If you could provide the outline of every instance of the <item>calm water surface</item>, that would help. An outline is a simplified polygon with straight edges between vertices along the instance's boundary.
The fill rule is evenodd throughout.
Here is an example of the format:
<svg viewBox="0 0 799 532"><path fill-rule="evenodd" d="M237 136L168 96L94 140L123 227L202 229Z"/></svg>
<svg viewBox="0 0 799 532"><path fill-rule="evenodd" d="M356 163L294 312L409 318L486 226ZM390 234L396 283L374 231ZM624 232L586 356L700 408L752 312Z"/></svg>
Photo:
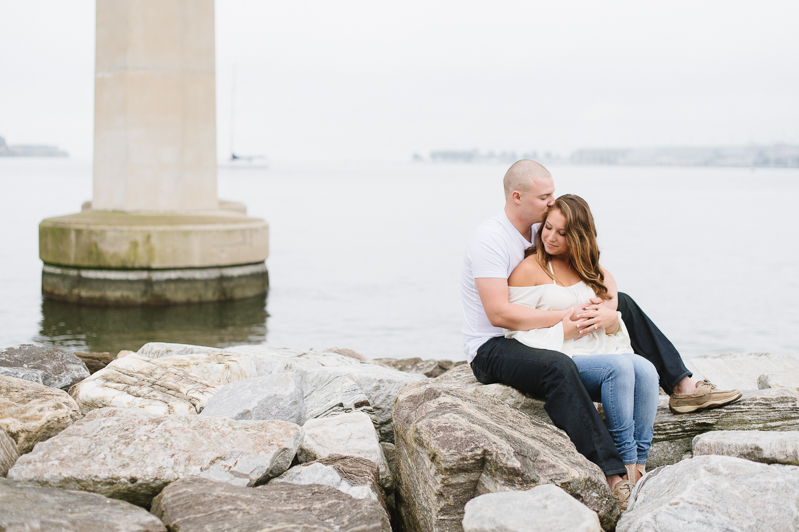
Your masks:
<svg viewBox="0 0 799 532"><path fill-rule="evenodd" d="M43 300L40 294L41 263L38 258L38 223L45 217L78 212L82 202L91 199L91 164L68 160L0 159L0 346L33 341L92 351L135 350L148 341L168 341L217 346L256 343L303 348L348 347L372 357L409 357L462 359L459 277L463 249L472 229L503 206L501 179L506 167L487 165L420 165L399 163L277 164L267 170L219 169L219 197L246 202L250 214L270 222L270 255L267 261L271 285L268 297L236 302L150 309L99 309ZM734 351L772 352L799 356L799 284L797 280L799 212L799 170L772 169L679 168L552 166L558 194L578 193L590 203L597 221L603 262L614 274L621 290L630 293L662 328L686 357Z"/></svg>

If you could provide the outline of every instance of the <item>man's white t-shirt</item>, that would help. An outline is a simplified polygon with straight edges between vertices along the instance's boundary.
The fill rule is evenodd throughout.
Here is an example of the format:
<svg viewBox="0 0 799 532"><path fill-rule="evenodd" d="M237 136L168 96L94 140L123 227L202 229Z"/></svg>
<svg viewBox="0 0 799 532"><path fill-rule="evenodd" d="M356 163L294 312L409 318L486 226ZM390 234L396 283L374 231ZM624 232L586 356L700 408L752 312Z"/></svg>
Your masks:
<svg viewBox="0 0 799 532"><path fill-rule="evenodd" d="M504 336L504 329L491 325L487 317L478 293L475 282L475 278L508 278L517 265L523 260L525 250L531 245L511 223L503 209L498 214L482 223L471 237L467 245L463 261L461 286L464 317L463 333L464 337L464 351L470 364L473 360L479 347L493 337ZM533 235L537 227L537 223L533 228Z"/></svg>

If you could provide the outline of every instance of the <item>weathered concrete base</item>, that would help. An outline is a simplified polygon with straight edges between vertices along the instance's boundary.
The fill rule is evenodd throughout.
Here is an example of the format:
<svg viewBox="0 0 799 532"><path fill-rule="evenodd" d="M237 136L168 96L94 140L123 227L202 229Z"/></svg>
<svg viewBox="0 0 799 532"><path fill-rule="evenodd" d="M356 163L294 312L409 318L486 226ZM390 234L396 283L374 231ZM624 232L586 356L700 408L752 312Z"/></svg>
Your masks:
<svg viewBox="0 0 799 532"><path fill-rule="evenodd" d="M240 299L262 295L267 292L268 282L265 261L268 255L268 226L264 220L245 216L242 206L226 202L216 210L183 212L123 212L84 210L80 213L42 220L39 227L40 257L44 263L42 282L42 293L49 298L78 303L102 305L164 305Z"/></svg>
<svg viewBox="0 0 799 532"><path fill-rule="evenodd" d="M268 288L268 273L264 262L256 264L226 267L156 270L104 270L44 265L42 275L42 292L45 297L75 303L106 306L136 306L147 305L154 306L242 299L266 294Z"/></svg>

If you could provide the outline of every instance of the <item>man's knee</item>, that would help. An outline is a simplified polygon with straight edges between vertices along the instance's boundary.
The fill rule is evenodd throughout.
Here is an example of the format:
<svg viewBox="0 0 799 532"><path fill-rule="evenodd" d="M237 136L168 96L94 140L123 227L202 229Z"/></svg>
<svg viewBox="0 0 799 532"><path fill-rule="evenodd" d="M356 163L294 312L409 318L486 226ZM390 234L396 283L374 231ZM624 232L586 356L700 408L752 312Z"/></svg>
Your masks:
<svg viewBox="0 0 799 532"><path fill-rule="evenodd" d="M545 374L548 378L556 382L565 381L581 382L578 369L574 362L571 358L564 354L553 351L546 361Z"/></svg>

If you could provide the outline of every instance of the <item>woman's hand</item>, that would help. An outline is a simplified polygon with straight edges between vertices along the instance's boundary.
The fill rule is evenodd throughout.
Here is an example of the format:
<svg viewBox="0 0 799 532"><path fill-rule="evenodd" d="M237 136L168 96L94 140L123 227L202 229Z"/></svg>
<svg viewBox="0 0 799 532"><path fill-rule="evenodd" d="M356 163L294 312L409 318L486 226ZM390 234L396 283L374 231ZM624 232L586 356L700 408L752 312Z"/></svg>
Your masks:
<svg viewBox="0 0 799 532"><path fill-rule="evenodd" d="M598 299L591 299L592 303L584 307L584 309L575 317L580 319L578 327L580 337L600 329L605 329L607 333L611 333L616 332L618 325L618 316L616 311L602 304L602 301Z"/></svg>
<svg viewBox="0 0 799 532"><path fill-rule="evenodd" d="M578 309L571 309L564 317L562 321L564 340L579 338L581 335L579 331L580 321L572 321L574 314Z"/></svg>

